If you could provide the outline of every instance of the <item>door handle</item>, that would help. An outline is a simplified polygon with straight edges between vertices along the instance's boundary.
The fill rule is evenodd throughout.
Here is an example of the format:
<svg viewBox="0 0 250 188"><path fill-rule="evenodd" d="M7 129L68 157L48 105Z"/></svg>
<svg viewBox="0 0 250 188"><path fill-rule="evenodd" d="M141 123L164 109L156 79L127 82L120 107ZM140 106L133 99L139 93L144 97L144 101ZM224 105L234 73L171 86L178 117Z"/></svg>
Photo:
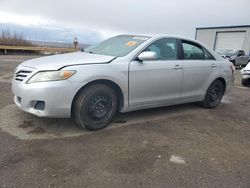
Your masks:
<svg viewBox="0 0 250 188"><path fill-rule="evenodd" d="M218 67L216 66L218 65L213 64L209 67L214 68Z"/></svg>
<svg viewBox="0 0 250 188"><path fill-rule="evenodd" d="M176 70L182 69L183 68L179 65L175 65L174 68Z"/></svg>

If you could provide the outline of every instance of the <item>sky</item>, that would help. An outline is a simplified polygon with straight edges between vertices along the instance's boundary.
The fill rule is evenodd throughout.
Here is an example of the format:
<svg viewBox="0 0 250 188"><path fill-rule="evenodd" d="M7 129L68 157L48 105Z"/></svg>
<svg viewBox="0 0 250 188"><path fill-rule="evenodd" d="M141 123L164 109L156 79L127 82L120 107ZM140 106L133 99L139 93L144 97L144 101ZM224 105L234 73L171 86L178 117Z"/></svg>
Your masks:
<svg viewBox="0 0 250 188"><path fill-rule="evenodd" d="M71 42L76 35L80 42L90 44L98 42L112 36L119 34L158 34L184 36L190 38L194 38L196 27L239 25L250 25L250 0L69 0L0 0L0 30L7 29L13 31L20 32L30 40L56 41L61 42Z"/></svg>

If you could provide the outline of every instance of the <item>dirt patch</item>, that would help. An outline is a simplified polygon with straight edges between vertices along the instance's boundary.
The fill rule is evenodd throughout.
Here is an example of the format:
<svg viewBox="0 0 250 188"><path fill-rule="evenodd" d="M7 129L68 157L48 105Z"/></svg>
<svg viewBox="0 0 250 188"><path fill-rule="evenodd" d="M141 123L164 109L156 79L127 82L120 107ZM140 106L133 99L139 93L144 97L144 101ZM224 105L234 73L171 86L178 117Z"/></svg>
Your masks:
<svg viewBox="0 0 250 188"><path fill-rule="evenodd" d="M78 129L73 123L70 119L59 119L43 118L39 118L27 113L20 110L15 104L10 104L12 105L8 105L0 110L0 127L4 131L8 133L21 139L29 140L36 139L45 139L60 138L65 137L78 136L84 134L89 134L89 132Z"/></svg>
<svg viewBox="0 0 250 188"><path fill-rule="evenodd" d="M7 132L12 135L24 140L41 139L49 139L69 137L74 137L82 135L94 134L96 132L91 132L86 130L80 129L75 125L71 119L65 119L43 118L39 118L27 113L20 110L15 104L11 104L6 106L0 110L0 127L3 131ZM112 129L117 129L124 126L128 126L133 125L139 123L152 122L156 120L163 119L171 117L178 117L185 114L194 114L200 111L200 107L187 105L181 105L181 106L162 108L155 110L151 110L135 112L128 113L122 114L118 114L116 118L111 125L104 129L104 131ZM45 130L34 130L34 127L39 127Z"/></svg>
<svg viewBox="0 0 250 188"><path fill-rule="evenodd" d="M121 124L123 124L127 122L126 120L116 120L112 123Z"/></svg>
<svg viewBox="0 0 250 188"><path fill-rule="evenodd" d="M34 127L34 123L31 121L22 121L24 122L17 127L23 128L27 128Z"/></svg>
<svg viewBox="0 0 250 188"><path fill-rule="evenodd" d="M28 131L27 135L28 134L41 134L46 133L46 130L44 128L40 127L37 127L32 130Z"/></svg>

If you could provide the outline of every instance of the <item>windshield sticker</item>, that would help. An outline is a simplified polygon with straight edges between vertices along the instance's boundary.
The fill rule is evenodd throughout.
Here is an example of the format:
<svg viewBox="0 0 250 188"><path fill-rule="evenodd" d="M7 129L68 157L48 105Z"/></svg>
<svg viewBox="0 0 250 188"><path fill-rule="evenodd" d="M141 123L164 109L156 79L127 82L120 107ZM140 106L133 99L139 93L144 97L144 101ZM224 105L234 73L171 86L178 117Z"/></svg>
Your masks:
<svg viewBox="0 0 250 188"><path fill-rule="evenodd" d="M126 46L130 46L128 47L134 46L138 43L134 41L128 41L130 42L126 43Z"/></svg>
<svg viewBox="0 0 250 188"><path fill-rule="evenodd" d="M136 36L132 38L135 40L144 40L145 41L149 39L148 37L144 37Z"/></svg>

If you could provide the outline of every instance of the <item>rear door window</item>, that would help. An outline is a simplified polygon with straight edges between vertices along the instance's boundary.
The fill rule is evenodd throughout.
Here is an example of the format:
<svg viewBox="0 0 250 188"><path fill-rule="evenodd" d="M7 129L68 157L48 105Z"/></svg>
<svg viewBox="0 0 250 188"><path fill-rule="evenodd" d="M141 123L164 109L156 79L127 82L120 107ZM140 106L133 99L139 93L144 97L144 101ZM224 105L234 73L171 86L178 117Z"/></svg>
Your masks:
<svg viewBox="0 0 250 188"><path fill-rule="evenodd" d="M211 53L207 51L209 50L207 50L204 48L203 47L204 55L206 60L215 60L215 59L211 54Z"/></svg>
<svg viewBox="0 0 250 188"><path fill-rule="evenodd" d="M187 41L182 41L183 51L184 55L184 59L195 60L204 60L205 58L205 57L202 47L197 44Z"/></svg>

